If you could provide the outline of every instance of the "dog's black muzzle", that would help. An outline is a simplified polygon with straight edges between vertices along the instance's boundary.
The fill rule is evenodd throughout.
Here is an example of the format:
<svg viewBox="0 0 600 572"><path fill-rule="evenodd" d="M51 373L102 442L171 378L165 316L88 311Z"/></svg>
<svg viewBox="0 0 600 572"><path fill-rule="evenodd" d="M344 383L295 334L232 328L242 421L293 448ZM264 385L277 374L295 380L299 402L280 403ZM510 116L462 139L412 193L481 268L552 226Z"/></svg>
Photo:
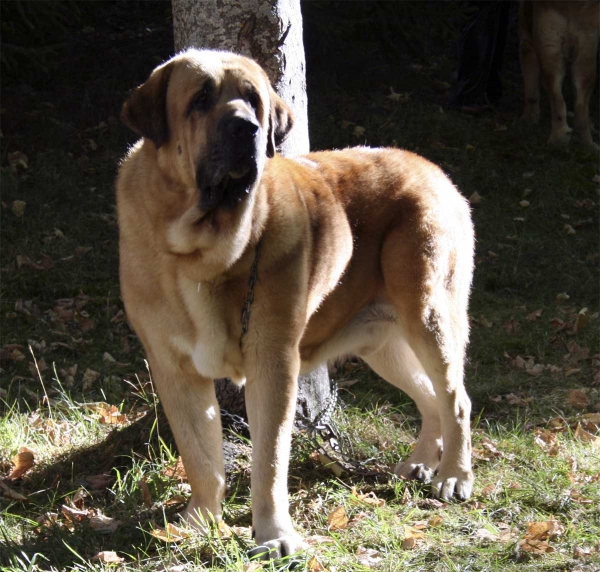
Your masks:
<svg viewBox="0 0 600 572"><path fill-rule="evenodd" d="M219 207L232 208L240 202L248 195L251 187L257 177L257 137L260 126L252 116L233 114L223 117L220 121L217 128L216 142L212 147L208 160L199 166L197 177L198 184L201 195L200 201L202 210L211 211Z"/></svg>

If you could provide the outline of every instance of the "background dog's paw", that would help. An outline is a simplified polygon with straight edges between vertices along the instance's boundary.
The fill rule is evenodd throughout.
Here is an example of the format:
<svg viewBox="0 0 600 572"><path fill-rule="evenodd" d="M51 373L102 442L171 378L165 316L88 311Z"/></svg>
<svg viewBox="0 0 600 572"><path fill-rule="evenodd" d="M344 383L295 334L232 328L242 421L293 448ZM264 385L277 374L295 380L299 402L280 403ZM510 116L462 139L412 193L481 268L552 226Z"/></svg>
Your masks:
<svg viewBox="0 0 600 572"><path fill-rule="evenodd" d="M435 496L449 502L454 498L461 500L466 500L471 497L474 481L474 477L472 471L457 471L453 474L445 471L440 471L433 479L431 483L432 490Z"/></svg>

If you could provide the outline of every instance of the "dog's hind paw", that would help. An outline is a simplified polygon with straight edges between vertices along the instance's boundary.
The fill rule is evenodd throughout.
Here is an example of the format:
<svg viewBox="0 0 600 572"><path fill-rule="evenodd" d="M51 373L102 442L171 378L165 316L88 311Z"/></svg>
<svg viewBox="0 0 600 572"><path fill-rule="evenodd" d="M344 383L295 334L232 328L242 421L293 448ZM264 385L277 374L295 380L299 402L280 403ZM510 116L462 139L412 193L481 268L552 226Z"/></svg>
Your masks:
<svg viewBox="0 0 600 572"><path fill-rule="evenodd" d="M454 498L461 500L467 500L472 494L474 479L473 473L469 471L467 472L461 472L460 476L451 476L441 472L436 475L431 482L431 487L435 496L449 502Z"/></svg>

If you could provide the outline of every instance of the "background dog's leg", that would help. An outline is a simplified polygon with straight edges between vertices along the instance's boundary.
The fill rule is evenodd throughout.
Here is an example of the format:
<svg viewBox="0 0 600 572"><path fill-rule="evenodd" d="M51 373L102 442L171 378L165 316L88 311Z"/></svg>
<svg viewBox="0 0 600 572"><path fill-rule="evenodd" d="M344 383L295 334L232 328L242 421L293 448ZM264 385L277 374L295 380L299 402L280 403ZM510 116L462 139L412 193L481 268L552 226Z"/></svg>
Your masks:
<svg viewBox="0 0 600 572"><path fill-rule="evenodd" d="M192 496L182 516L189 524L205 531L202 519L212 519L219 520L221 516L221 503L225 489L225 485L220 411L215 392L213 380L195 375L184 375L179 368L174 367L167 370L162 362L155 360L151 365L153 376L180 454L192 489Z"/></svg>
<svg viewBox="0 0 600 572"><path fill-rule="evenodd" d="M598 46L598 39L596 36L595 41L590 39L588 42L581 42L580 53L577 59L573 62L572 69L572 77L576 93L575 116L575 122L574 127L577 134L584 143L591 146L594 145L591 134L589 112L590 99L593 92L596 80L596 57Z"/></svg>
<svg viewBox="0 0 600 572"><path fill-rule="evenodd" d="M565 74L565 65L562 50L562 39L566 31L566 21L557 14L552 13L544 23L544 27L539 33L536 42L539 47L539 57L544 85L549 95L552 115L552 131L548 140L548 144L567 144L570 137L570 130L568 126L566 114L566 106L562 91L562 87Z"/></svg>
<svg viewBox="0 0 600 572"><path fill-rule="evenodd" d="M434 390L431 381L407 343L402 339L394 339L376 352L361 357L380 376L403 391L414 400L422 417L422 426L418 441L413 452L406 461L398 463L394 470L397 475L407 478L415 478L426 483L431 482L440 460L442 453L442 438L440 418Z"/></svg>
<svg viewBox="0 0 600 572"><path fill-rule="evenodd" d="M539 120L540 112L540 93L539 80L540 72L538 59L531 41L529 38L521 38L520 45L520 59L524 83L524 106L522 119L529 122L535 123Z"/></svg>
<svg viewBox="0 0 600 572"><path fill-rule="evenodd" d="M257 545L265 545L281 556L293 553L302 547L302 540L295 532L289 513L288 490L287 485L289 460L297 390L297 378L299 371L299 356L290 364L283 365L280 359L269 359L262 353L261 363L270 365L248 377L246 388L246 402L253 448L252 477L252 498L253 528Z"/></svg>

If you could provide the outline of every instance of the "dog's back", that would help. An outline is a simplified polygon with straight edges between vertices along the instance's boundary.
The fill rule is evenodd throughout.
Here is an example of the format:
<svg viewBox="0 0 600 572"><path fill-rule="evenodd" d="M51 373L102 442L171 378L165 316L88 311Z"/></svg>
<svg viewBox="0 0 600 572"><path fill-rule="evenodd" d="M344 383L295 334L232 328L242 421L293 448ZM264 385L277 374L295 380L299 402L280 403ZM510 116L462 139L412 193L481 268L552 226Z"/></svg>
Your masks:
<svg viewBox="0 0 600 572"><path fill-rule="evenodd" d="M589 117L589 101L594 88L596 76L596 60L600 30L600 0L588 0L555 1L549 0L522 0L520 7L520 52L525 88L525 104L523 118L534 122L539 119L539 77L541 72L543 84L550 95L552 111L552 131L548 143L558 144L568 142L570 130L567 124L565 103L562 94L562 85L566 72L570 70L576 93L575 130L584 143L592 145Z"/></svg>

